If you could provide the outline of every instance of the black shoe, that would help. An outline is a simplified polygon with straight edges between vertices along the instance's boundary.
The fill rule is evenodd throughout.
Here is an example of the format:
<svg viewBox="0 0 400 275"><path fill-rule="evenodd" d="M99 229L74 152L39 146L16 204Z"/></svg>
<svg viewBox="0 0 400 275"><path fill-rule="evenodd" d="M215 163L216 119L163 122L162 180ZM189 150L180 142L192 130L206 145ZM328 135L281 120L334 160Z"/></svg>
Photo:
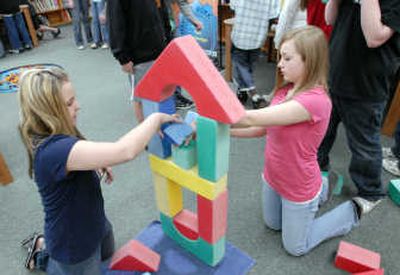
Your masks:
<svg viewBox="0 0 400 275"><path fill-rule="evenodd" d="M61 32L60 27L59 29L58 27L56 32L52 32L53 38L57 38L60 34Z"/></svg>
<svg viewBox="0 0 400 275"><path fill-rule="evenodd" d="M178 93L176 95L175 93L175 98L176 108L179 109L183 110L192 108L194 104L193 103L193 102L182 95Z"/></svg>
<svg viewBox="0 0 400 275"><path fill-rule="evenodd" d="M251 99L252 101L253 110L254 109L259 109L267 107L269 104L264 96L260 96L259 94L254 94Z"/></svg>
<svg viewBox="0 0 400 275"><path fill-rule="evenodd" d="M39 31L38 32L37 30L36 35L38 39L38 40L42 40L44 35L43 32Z"/></svg>
<svg viewBox="0 0 400 275"><path fill-rule="evenodd" d="M242 104L243 105L245 105L248 99L248 96L247 91L237 91L237 97Z"/></svg>
<svg viewBox="0 0 400 275"><path fill-rule="evenodd" d="M25 50L31 50L32 48L32 46L28 44L25 44L24 47Z"/></svg>

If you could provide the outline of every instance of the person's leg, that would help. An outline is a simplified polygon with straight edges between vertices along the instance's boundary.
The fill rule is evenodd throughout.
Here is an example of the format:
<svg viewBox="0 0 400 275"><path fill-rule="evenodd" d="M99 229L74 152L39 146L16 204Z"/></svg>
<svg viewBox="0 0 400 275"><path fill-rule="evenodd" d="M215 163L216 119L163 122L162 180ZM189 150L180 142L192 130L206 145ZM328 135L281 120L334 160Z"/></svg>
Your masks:
<svg viewBox="0 0 400 275"><path fill-rule="evenodd" d="M252 87L248 85L249 72L248 57L248 52L244 50L237 48L232 44L231 53L232 58L233 76L233 80L237 83L238 87L237 95L242 104L246 104L248 97L248 91L256 88L253 83Z"/></svg>
<svg viewBox="0 0 400 275"><path fill-rule="evenodd" d="M100 3L98 2L92 2L91 6L92 18L92 27L94 43L96 43L96 45L100 45L101 41L101 34L99 16L99 7Z"/></svg>
<svg viewBox="0 0 400 275"><path fill-rule="evenodd" d="M394 155L397 159L400 159L400 120L397 124L394 135L394 143L395 141L393 148L392 146L392 151Z"/></svg>
<svg viewBox="0 0 400 275"><path fill-rule="evenodd" d="M355 101L347 99L339 99L340 110L342 119L346 132L347 141L352 155L349 170L350 175L358 190L358 195L363 198L370 201L375 201L385 196L381 179L382 165L382 159L381 136L380 132L385 102L369 102Z"/></svg>
<svg viewBox="0 0 400 275"><path fill-rule="evenodd" d="M79 0L75 2L80 2L81 8L81 12L82 20L84 27L86 36L86 40L88 44L92 44L93 42L93 38L91 30L90 22L89 17L89 0ZM91 45L91 48L95 48L94 45Z"/></svg>
<svg viewBox="0 0 400 275"><path fill-rule="evenodd" d="M131 87L133 84L135 88L137 85L146 73L151 67L153 65L154 61L149 61L144 63L138 64L134 66L134 83L131 83ZM140 98L136 98L133 93L132 97L134 104L134 112L138 123L142 122L144 119L143 108L142 103ZM129 76L131 81L131 76Z"/></svg>
<svg viewBox="0 0 400 275"><path fill-rule="evenodd" d="M76 46L80 49L83 49L84 42L83 41L81 26L81 10L80 1L78 0L79 1L74 1L74 6L72 10L72 18L73 26L74 38Z"/></svg>
<svg viewBox="0 0 400 275"><path fill-rule="evenodd" d="M31 49L33 45L28 32L27 29L24 18L21 12L17 12L14 16L17 27L23 42L26 49Z"/></svg>
<svg viewBox="0 0 400 275"><path fill-rule="evenodd" d="M8 38L13 51L19 52L19 50L23 49L22 43L21 43L18 32L16 24L12 15L3 15L3 19L6 27Z"/></svg>
<svg viewBox="0 0 400 275"><path fill-rule="evenodd" d="M104 46L106 43L108 47L109 41L109 34L107 24L106 22L100 22L100 27L103 44ZM102 0L102 1L98 3L99 7L99 13L101 13L104 9L105 4L105 0ZM107 47L102 47L105 48ZM107 22L107 19L106 20Z"/></svg>
<svg viewBox="0 0 400 275"><path fill-rule="evenodd" d="M318 204L320 200L320 196L316 196L312 201L305 203L297 203L282 199L282 239L285 250L290 254L294 256L300 256L306 254L322 242L333 237L344 235L351 231L351 229L358 225L358 218L355 205L349 201L341 204L335 208L321 216L315 219L315 216L318 210Z"/></svg>
<svg viewBox="0 0 400 275"><path fill-rule="evenodd" d="M341 121L340 114L337 109L336 103L337 101L335 96L331 94L332 104L332 108L331 115L328 128L324 138L318 150L318 161L321 171L329 171L329 154L332 148L336 138L338 126Z"/></svg>
<svg viewBox="0 0 400 275"><path fill-rule="evenodd" d="M263 178L262 183L262 206L264 223L270 228L274 230L281 230L282 226L282 207L281 196L273 190L269 184Z"/></svg>
<svg viewBox="0 0 400 275"><path fill-rule="evenodd" d="M3 43L0 37L0 58L4 56L5 55L5 51Z"/></svg>

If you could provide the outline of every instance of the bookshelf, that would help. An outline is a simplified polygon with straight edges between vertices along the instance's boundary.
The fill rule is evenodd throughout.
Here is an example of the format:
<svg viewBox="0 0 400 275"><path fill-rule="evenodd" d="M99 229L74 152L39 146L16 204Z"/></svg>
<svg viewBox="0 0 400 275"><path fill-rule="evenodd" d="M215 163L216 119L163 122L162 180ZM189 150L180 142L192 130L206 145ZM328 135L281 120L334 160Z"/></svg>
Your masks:
<svg viewBox="0 0 400 275"><path fill-rule="evenodd" d="M71 23L71 17L68 11L63 5L63 0L30 0L30 2L34 7L38 15L43 15L48 19L49 23L50 26L55 27Z"/></svg>

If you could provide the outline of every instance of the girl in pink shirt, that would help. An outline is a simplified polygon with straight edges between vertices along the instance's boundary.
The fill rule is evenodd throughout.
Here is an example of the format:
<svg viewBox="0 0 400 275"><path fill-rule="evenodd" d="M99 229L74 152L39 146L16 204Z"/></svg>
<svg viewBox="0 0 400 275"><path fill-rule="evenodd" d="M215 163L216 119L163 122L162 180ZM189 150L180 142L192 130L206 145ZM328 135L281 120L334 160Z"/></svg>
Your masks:
<svg viewBox="0 0 400 275"><path fill-rule="evenodd" d="M263 214L266 225L274 230L282 230L283 244L288 253L297 256L305 254L324 240L347 233L358 224L359 219L356 206L350 201L344 203L322 216L315 218L319 205L328 198L328 180L322 177L317 161L317 152L328 126L332 106L327 91L326 79L328 67L328 46L323 32L315 27L306 27L288 32L283 38L279 48L281 57L278 66L284 80L283 86L277 88L270 106L263 109L246 111L246 115L237 123L231 131L232 136L247 138L264 136L268 133L265 149L265 163L263 175Z"/></svg>

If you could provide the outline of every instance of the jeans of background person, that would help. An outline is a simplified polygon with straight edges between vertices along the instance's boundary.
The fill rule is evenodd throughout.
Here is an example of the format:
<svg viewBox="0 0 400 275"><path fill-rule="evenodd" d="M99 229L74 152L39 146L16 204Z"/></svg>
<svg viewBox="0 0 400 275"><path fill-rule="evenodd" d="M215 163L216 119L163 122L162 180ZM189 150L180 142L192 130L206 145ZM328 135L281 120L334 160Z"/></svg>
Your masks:
<svg viewBox="0 0 400 275"><path fill-rule="evenodd" d="M17 12L19 13L3 15L3 19L6 27L8 36L12 49L17 50L23 49L25 45L26 46L32 47L32 43L26 27L26 25L23 16L21 12Z"/></svg>
<svg viewBox="0 0 400 275"><path fill-rule="evenodd" d="M243 50L236 48L232 43L232 50L231 50L233 70L233 77L239 86L239 90L251 90L255 89L255 84L253 74L254 65L258 58L259 57L260 49L248 50Z"/></svg>
<svg viewBox="0 0 400 275"><path fill-rule="evenodd" d="M262 205L264 221L267 226L274 230L282 230L282 239L283 245L288 253L295 256L304 255L325 240L338 236L344 235L351 231L352 228L358 225L358 219L355 207L352 202L348 201L340 205L319 217L315 218L320 203L327 199L328 182L326 178L323 178L322 192L309 202L296 203L286 200L273 190L267 182L263 179L263 190Z"/></svg>
<svg viewBox="0 0 400 275"><path fill-rule="evenodd" d="M100 13L104 10L105 0L103 0L99 2L92 1L92 26L94 42L98 45L102 43L109 43L109 38L108 29L106 23L101 23L99 17Z"/></svg>
<svg viewBox="0 0 400 275"><path fill-rule="evenodd" d="M86 36L86 42L88 43L92 43L93 39L91 29L89 18L89 1L87 0L74 0L74 7L72 10L73 29L75 42L77 46L80 46L84 45L82 34L81 24L83 24Z"/></svg>
<svg viewBox="0 0 400 275"><path fill-rule="evenodd" d="M376 102L356 101L351 99L347 99L331 95L333 106L330 121L327 132L318 150L318 161L322 171L329 169L329 154L335 141L338 127L342 121L346 132L347 142L352 155L349 169L349 173L358 190L358 195L368 200L377 200L385 196L381 179L382 167L382 159L381 136L380 132L385 102Z"/></svg>
<svg viewBox="0 0 400 275"><path fill-rule="evenodd" d="M0 40L0 58L4 56L5 55L5 51L3 43L1 39Z"/></svg>

